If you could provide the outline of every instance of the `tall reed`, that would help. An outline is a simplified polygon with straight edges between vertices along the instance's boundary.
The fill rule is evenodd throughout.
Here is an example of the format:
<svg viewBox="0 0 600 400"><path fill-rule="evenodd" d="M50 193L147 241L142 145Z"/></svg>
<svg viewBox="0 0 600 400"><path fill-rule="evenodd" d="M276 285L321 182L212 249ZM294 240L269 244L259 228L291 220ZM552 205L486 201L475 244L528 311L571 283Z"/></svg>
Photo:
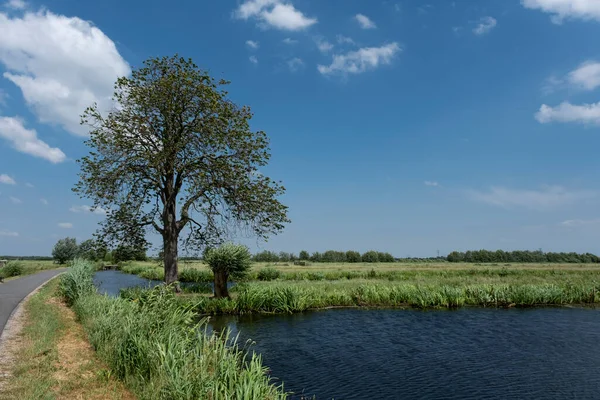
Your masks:
<svg viewBox="0 0 600 400"><path fill-rule="evenodd" d="M61 291L75 311L86 331L92 345L118 378L122 379L141 399L283 399L287 397L282 388L271 383L259 356L239 348L237 341L226 333L219 335L207 334L205 321L195 322L195 313L188 307L181 307L172 289L163 285L141 293L132 301L101 296L89 288L93 274L88 264L82 261L76 261L70 271L62 278Z"/></svg>

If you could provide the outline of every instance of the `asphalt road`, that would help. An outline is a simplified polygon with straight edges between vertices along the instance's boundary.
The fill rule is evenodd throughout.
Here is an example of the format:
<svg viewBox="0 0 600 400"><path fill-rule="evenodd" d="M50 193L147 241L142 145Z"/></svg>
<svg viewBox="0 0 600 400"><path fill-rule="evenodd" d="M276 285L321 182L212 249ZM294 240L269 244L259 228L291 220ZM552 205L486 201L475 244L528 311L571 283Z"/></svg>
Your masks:
<svg viewBox="0 0 600 400"><path fill-rule="evenodd" d="M65 271L65 267L60 269L45 271L39 273L0 283L0 336L12 312L23 299L30 293L49 279Z"/></svg>

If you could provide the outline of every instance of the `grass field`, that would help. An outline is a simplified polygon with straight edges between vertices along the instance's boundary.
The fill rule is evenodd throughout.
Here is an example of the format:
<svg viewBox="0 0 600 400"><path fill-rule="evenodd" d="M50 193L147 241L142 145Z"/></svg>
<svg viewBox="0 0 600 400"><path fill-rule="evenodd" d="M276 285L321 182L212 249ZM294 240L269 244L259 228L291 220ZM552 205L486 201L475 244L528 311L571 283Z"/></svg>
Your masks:
<svg viewBox="0 0 600 400"><path fill-rule="evenodd" d="M278 264L255 263L247 279L237 285L231 292L232 299L210 299L208 294L182 296L181 301L192 307L200 314L225 314L298 312L306 310L333 307L391 307L452 308L466 306L505 307L580 304L594 304L600 302L600 266L589 264L471 264L438 263L314 264L305 266ZM197 262L180 264L180 281L209 282L212 278L208 268ZM122 266L124 272L136 273L147 278L162 279L162 269L155 263L134 263ZM127 298L135 298L141 295L134 290L124 294Z"/></svg>
<svg viewBox="0 0 600 400"><path fill-rule="evenodd" d="M6 280L15 279L21 276L33 274L45 270L56 269L65 266L57 264L52 261L26 260L11 260L6 266L0 269L0 278Z"/></svg>

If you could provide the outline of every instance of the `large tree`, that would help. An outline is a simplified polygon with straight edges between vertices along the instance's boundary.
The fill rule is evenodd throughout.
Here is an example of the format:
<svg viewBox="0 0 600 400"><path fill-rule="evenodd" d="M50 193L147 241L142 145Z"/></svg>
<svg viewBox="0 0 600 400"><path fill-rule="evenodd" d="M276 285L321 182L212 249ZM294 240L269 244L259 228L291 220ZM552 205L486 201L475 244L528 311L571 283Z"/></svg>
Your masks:
<svg viewBox="0 0 600 400"><path fill-rule="evenodd" d="M73 189L82 197L92 199L95 206L109 210L100 232L104 241L121 243L139 235L140 230L152 228L162 236L164 256L165 283L172 283L178 279L177 256L180 242L197 250L222 243L235 232L251 233L263 239L279 232L288 221L286 208L277 198L285 192L283 186L262 174L259 169L267 164L270 157L269 141L264 131L251 131L249 124L252 114L248 106L239 107L230 100L224 88L229 82L214 79L190 60L176 56L147 59L142 67L132 72L131 76L117 79L113 98L115 109L103 114L95 104L82 115L82 123L90 126L90 138L85 142L91 149L90 154L80 159L80 179Z"/></svg>

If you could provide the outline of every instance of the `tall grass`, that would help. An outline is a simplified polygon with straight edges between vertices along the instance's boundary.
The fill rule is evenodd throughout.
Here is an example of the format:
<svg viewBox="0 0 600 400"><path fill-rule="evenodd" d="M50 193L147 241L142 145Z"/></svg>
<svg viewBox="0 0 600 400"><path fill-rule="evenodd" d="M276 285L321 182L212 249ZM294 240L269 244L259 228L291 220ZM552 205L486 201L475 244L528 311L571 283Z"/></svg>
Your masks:
<svg viewBox="0 0 600 400"><path fill-rule="evenodd" d="M61 287L66 299L70 302L88 334L92 345L114 373L128 385L142 399L281 399L286 398L282 388L271 384L259 356L239 348L236 340L227 333L220 335L207 335L205 321L195 322L195 313L188 307L182 307L170 287L161 286L145 291L140 291L133 301L122 298L103 297L88 289L94 272L85 262L77 261L65 276Z"/></svg>
<svg viewBox="0 0 600 400"><path fill-rule="evenodd" d="M555 284L466 284L462 285L432 284L426 285L380 281L376 282L366 281L350 282L332 284L328 282L280 282L246 283L232 290L232 299L218 300L201 296L187 300L190 307L201 314L290 313L332 307L403 307L426 308L454 308L466 306L501 307L520 307L577 304L588 304L600 302L600 284L596 282L586 282Z"/></svg>

